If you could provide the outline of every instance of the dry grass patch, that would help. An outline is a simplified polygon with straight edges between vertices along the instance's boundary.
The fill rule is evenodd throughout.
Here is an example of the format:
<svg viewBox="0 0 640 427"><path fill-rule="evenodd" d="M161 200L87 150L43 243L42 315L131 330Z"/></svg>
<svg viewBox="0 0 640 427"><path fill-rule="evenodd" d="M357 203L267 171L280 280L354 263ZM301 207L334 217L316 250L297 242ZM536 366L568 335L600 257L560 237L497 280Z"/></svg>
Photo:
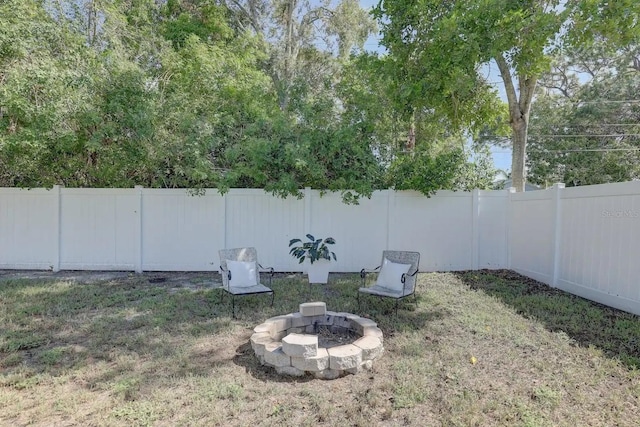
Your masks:
<svg viewBox="0 0 640 427"><path fill-rule="evenodd" d="M174 283L150 283L144 275L88 284L37 280L0 280L0 404L1 425L218 425L222 426L273 425L369 426L374 425L503 426L637 426L640 418L640 354L637 346L639 318L567 295L508 272L423 273L419 278L417 303L406 301L395 318L391 301L371 299L359 310L356 301L358 275L333 275L329 286L310 286L298 275L279 275L273 283L277 301L272 309L264 295L239 299L238 321L230 318L230 299L220 302L220 291L195 277L190 286L176 289ZM258 363L248 343L252 328L272 315L295 312L300 302L325 300L329 310L350 312L376 320L385 334L385 354L375 361L372 371L331 381L282 377Z"/></svg>

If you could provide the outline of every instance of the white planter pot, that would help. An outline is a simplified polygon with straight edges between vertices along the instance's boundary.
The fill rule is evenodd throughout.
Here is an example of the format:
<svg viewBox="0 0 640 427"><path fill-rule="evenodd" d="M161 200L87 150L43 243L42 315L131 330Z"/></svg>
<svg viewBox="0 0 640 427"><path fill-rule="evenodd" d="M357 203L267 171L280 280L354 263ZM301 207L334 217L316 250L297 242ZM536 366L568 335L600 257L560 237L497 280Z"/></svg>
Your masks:
<svg viewBox="0 0 640 427"><path fill-rule="evenodd" d="M328 277L331 266L331 261L324 259L316 261L312 264L308 261L308 279L310 284L317 283L326 284L328 281Z"/></svg>

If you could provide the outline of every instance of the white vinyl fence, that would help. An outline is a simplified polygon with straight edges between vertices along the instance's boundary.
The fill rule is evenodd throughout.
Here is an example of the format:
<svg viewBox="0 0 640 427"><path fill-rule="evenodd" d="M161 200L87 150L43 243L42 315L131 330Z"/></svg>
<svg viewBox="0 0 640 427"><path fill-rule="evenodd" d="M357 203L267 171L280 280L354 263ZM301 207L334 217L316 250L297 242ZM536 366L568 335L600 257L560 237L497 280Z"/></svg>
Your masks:
<svg viewBox="0 0 640 427"><path fill-rule="evenodd" d="M505 267L506 260L505 208L508 198L508 192L442 192L430 199L414 192L380 191L354 205L345 205L338 194L320 195L319 191L305 190L303 199L274 197L261 190L234 189L223 196L215 190L208 190L204 195L194 196L184 190L148 189L68 189L57 186L50 190L0 189L0 269L183 271L210 271L219 268L218 250L224 248L256 246L261 264L275 267L275 271L301 271L304 267L289 255L288 240L310 233L317 237L334 237L338 243L334 247L338 260L332 271L347 272L379 266L382 249L416 250L422 253L421 269L434 271Z"/></svg>
<svg viewBox="0 0 640 427"><path fill-rule="evenodd" d="M640 315L640 182L623 183L567 188L557 185L550 190L511 194L510 209L509 236L510 269L571 293Z"/></svg>
<svg viewBox="0 0 640 427"><path fill-rule="evenodd" d="M379 265L382 249L415 250L421 253L421 271L446 271L509 268L548 284L602 303L640 314L640 181L565 189L561 184L547 190L522 193L510 193L506 191L439 192L430 199L416 192L379 191L356 205L344 205L339 195L330 193L323 196L317 191L306 189L302 199L273 197L261 190L234 189L222 196L214 189L195 197L184 190L148 189L68 189L56 186L51 190L0 188L0 269L176 271L215 271L219 265L217 250L224 248L253 246L257 248L261 264L274 267L276 271L304 271L288 253L288 240L310 233L317 237L335 237L338 261L331 270L337 272L353 272Z"/></svg>

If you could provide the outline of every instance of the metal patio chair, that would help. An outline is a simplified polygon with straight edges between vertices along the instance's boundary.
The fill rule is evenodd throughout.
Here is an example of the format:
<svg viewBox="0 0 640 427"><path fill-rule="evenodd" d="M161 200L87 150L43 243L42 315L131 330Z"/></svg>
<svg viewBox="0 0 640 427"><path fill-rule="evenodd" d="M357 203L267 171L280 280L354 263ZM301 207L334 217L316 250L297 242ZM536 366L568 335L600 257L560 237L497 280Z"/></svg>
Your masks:
<svg viewBox="0 0 640 427"><path fill-rule="evenodd" d="M229 293L232 297L232 314L234 319L236 318L235 307L235 297L259 294L271 294L271 306L273 306L275 293L271 287L272 279L274 272L273 268L264 268L258 262L256 249L252 247L247 247L243 248L225 249L219 250L221 277L222 275L223 292L221 296L221 302L224 297L224 293ZM260 271L268 275L268 287L262 284L260 278Z"/></svg>
<svg viewBox="0 0 640 427"><path fill-rule="evenodd" d="M415 294L416 282L420 259L420 254L417 252L384 250L382 256L382 261L380 266L370 270L362 269L360 273L362 284L358 292L358 307L360 307L360 298L361 294L371 295L383 298L390 298L395 299L395 312L397 316L398 305L398 301L409 296L413 295L416 302ZM374 285L367 286L367 274L377 272L377 279Z"/></svg>

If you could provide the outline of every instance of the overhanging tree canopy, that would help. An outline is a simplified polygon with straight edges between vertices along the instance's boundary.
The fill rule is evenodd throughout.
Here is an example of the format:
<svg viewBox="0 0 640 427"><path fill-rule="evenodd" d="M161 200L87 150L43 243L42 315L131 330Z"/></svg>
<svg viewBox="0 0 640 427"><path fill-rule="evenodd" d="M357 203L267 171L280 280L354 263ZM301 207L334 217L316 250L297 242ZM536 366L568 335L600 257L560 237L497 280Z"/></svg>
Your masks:
<svg viewBox="0 0 640 427"><path fill-rule="evenodd" d="M588 43L593 37L606 38L614 45L622 45L638 37L638 20L640 6L635 0L624 0L613 2L593 0L571 0L564 2L556 0L459 0L453 1L431 0L381 0L375 12L381 23L383 35L382 42L395 60L399 75L403 75L407 81L405 95L408 99L446 115L459 126L478 130L497 116L501 110L497 92L488 80L487 65L495 62L501 75L508 103L508 121L511 129L512 149L512 181L518 191L524 190L527 134L530 110L539 76L549 67L550 51L567 43ZM618 27L618 22L625 22L625 27Z"/></svg>

